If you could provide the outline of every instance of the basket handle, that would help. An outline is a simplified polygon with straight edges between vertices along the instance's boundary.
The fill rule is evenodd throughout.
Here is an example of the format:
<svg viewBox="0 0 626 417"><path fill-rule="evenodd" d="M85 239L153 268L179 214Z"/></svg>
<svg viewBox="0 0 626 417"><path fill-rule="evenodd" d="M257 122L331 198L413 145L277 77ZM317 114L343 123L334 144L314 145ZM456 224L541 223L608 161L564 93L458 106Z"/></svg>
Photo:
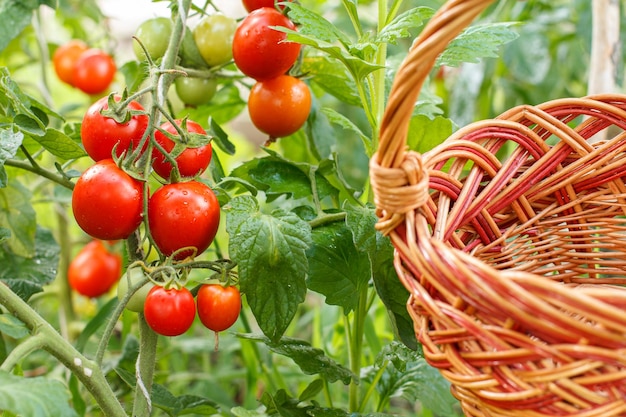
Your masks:
<svg viewBox="0 0 626 417"><path fill-rule="evenodd" d="M403 218L405 214L424 204L428 196L428 179L422 168L420 156L406 151L408 128L415 104L423 84L434 65L437 58L452 40L478 16L493 0L450 0L437 11L417 38L395 76L380 127L379 146L370 163L370 178L380 219L377 228L385 233L391 231Z"/></svg>

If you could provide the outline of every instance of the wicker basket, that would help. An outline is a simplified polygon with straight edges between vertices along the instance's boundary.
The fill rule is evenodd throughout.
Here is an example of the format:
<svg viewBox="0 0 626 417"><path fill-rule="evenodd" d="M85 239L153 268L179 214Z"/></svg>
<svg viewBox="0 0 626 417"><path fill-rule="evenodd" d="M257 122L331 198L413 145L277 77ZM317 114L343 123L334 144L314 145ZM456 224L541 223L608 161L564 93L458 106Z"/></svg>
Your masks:
<svg viewBox="0 0 626 417"><path fill-rule="evenodd" d="M407 127L421 86L445 46L492 1L484 0L451 0L435 15L414 44L395 79L381 127L379 148L369 164L381 231L390 237L396 249L396 271L411 295L407 305L427 359L450 383L467 416L626 416L626 289L626 280L626 96L612 95L556 100L537 106L519 106L492 120L481 121L461 129L441 145L422 155L406 150ZM591 144L587 139L606 128L619 132L609 140ZM505 145L512 150L504 162L495 156Z"/></svg>

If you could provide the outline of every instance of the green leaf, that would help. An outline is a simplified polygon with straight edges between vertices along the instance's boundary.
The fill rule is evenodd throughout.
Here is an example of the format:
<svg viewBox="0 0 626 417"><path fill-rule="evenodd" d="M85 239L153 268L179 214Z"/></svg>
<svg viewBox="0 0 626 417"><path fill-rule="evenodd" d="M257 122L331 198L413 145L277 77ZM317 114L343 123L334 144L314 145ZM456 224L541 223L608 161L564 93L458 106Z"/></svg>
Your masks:
<svg viewBox="0 0 626 417"><path fill-rule="evenodd" d="M87 406L84 398L83 397L82 385L79 383L78 379L75 374L71 374L70 379L69 377L68 387L70 391L72 404L73 408L77 412L79 416L84 417L86 412Z"/></svg>
<svg viewBox="0 0 626 417"><path fill-rule="evenodd" d="M404 38L413 37L409 30L423 26L425 20L429 19L434 14L434 10L428 7L421 6L410 9L395 17L392 21L381 30L377 37L376 42L381 43L388 43L397 44L397 39Z"/></svg>
<svg viewBox="0 0 626 417"><path fill-rule="evenodd" d="M335 222L330 224L315 228L312 233L313 244L308 250L309 265L307 283L309 288L325 296L328 304L342 306L346 315L357 307L360 297L360 293L367 290L368 284L371 277L371 271L368 257L355 246L352 234L343 222Z"/></svg>
<svg viewBox="0 0 626 417"><path fill-rule="evenodd" d="M511 77L516 80L520 80L531 85L538 85L544 81L553 66L553 56L550 51L549 39L549 35L545 33L543 24L531 24L525 25L519 41L511 43L505 50L503 58L507 69L511 73Z"/></svg>
<svg viewBox="0 0 626 417"><path fill-rule="evenodd" d="M0 370L0 410L11 412L21 416L38 417L63 416L72 417L77 416L75 412L69 405L69 397L67 388L59 381L42 377L26 378L18 377Z"/></svg>
<svg viewBox="0 0 626 417"><path fill-rule="evenodd" d="M129 91L134 91L138 90L142 83L148 78L149 74L148 63L145 61L140 62L133 60L131 60L122 65L119 69L119 71L123 76L125 81L126 87Z"/></svg>
<svg viewBox="0 0 626 417"><path fill-rule="evenodd" d="M269 215L261 213L255 198L248 196L233 198L224 208L226 215L226 226L229 237L229 250L232 258L238 265L241 290L247 296L252 311L261 329L270 340L278 341L296 313L298 305L303 302L306 294L305 278L308 265L305 251L310 242L310 225L294 214L281 211L276 211Z"/></svg>
<svg viewBox="0 0 626 417"><path fill-rule="evenodd" d="M222 128L213 118L209 118L209 129L208 133L213 137L213 142L224 152L229 155L234 155L236 150L235 146L229 139L228 135Z"/></svg>
<svg viewBox="0 0 626 417"><path fill-rule="evenodd" d="M97 313L87 324L81 332L76 342L76 347L80 352L84 351L86 345L90 337L96 333L100 328L106 325L118 302L117 297L113 297L105 304L100 307Z"/></svg>
<svg viewBox="0 0 626 417"><path fill-rule="evenodd" d="M0 3L0 19L3 23L0 27L0 52L4 50L13 39L15 38L30 24L33 10L37 8L38 4L32 1L14 0L7 0Z"/></svg>
<svg viewBox="0 0 626 417"><path fill-rule="evenodd" d="M5 162L9 159L14 157L23 140L24 136L21 132L14 132L10 129L0 129L0 188L3 188L7 186L8 178L4 166Z"/></svg>
<svg viewBox="0 0 626 417"><path fill-rule="evenodd" d="M440 106L443 102L440 96L436 95L432 90L426 88L421 90L416 104L413 113L415 115L423 115L432 118L442 114L443 112Z"/></svg>
<svg viewBox="0 0 626 417"><path fill-rule="evenodd" d="M262 394L260 401L266 408L269 415L277 415L283 417L309 417L308 410L312 407L310 406L301 405L298 399L290 397L284 389L280 389L273 395L267 391Z"/></svg>
<svg viewBox="0 0 626 417"><path fill-rule="evenodd" d="M273 160L272 158L263 158L258 160L258 164L248 172L254 183L263 186L267 194L283 194L295 198L301 198L310 196L312 192L310 182L307 176L295 166L285 162Z"/></svg>
<svg viewBox="0 0 626 417"><path fill-rule="evenodd" d="M17 114L14 118L14 122L18 129L25 133L32 135L37 135L39 136L45 134L45 126L41 120L22 114Z"/></svg>
<svg viewBox="0 0 626 417"><path fill-rule="evenodd" d="M218 414L219 410L217 404L207 398L194 395L182 395L177 398L178 405L176 411L176 415L187 415L191 414L196 415L213 416Z"/></svg>
<svg viewBox="0 0 626 417"><path fill-rule="evenodd" d="M0 243L1 243L7 240L11 235L11 231L8 229L1 227L0 228Z"/></svg>
<svg viewBox="0 0 626 417"><path fill-rule="evenodd" d="M336 140L334 131L329 121L324 112L321 111L321 103L318 99L314 97L310 113L306 125L306 133L310 143L310 147L314 152L318 160L319 159L326 159L331 155L333 146Z"/></svg>
<svg viewBox="0 0 626 417"><path fill-rule="evenodd" d="M345 46L349 45L351 42L349 38L328 20L308 8L301 6L296 3L289 2L285 4L289 8L288 14L289 18L299 24L299 32L305 35L327 42L331 43L339 41Z"/></svg>
<svg viewBox="0 0 626 417"><path fill-rule="evenodd" d="M85 151L77 143L64 133L58 130L51 128L47 128L44 135L40 136L30 136L43 146L48 151L52 154L62 159L66 160L79 158L86 155Z"/></svg>
<svg viewBox="0 0 626 417"><path fill-rule="evenodd" d="M309 36L300 33L283 27L275 28L275 29L286 33L288 41L296 42L323 51L331 57L337 59L343 63L355 80L359 81L363 79L372 72L380 69L384 69L384 66L380 66L366 61L358 57L353 55L337 44L332 43Z"/></svg>
<svg viewBox="0 0 626 417"><path fill-rule="evenodd" d="M180 49L181 65L188 68L205 69L209 67L206 62L202 57L194 39L192 30L187 27L184 34Z"/></svg>
<svg viewBox="0 0 626 417"><path fill-rule="evenodd" d="M466 29L455 39L451 42L447 48L440 56L437 61L436 65L458 66L462 62L477 63L482 58L490 57L494 58L499 56L498 51L501 46L516 39L519 35L510 28L516 23L510 22L483 24L472 26Z"/></svg>
<svg viewBox="0 0 626 417"><path fill-rule="evenodd" d="M239 89L233 83L218 90L210 103L193 108L186 108L181 111L179 117L187 116L192 120L198 121L201 125L206 125L205 121L207 121L211 118L221 125L226 123L237 116L246 108L247 102L241 98Z"/></svg>
<svg viewBox="0 0 626 417"><path fill-rule="evenodd" d="M355 246L368 254L371 266L373 281L378 295L385 305L395 332L399 339L407 346L412 349L417 349L418 344L415 333L412 319L408 312L406 303L409 297L409 293L399 279L394 267L394 250L390 240L375 229L375 225L378 219L373 208L362 207L345 204L344 208L347 214L346 219L346 224L353 234Z"/></svg>
<svg viewBox="0 0 626 417"><path fill-rule="evenodd" d="M294 199L312 197L313 181L320 199L336 196L338 192L324 176L320 174L315 166L305 163L299 163L288 160L281 155L269 149L264 150L271 155L266 157L253 159L240 165L230 175L239 178L251 184L257 189L263 191L271 198L284 195Z"/></svg>
<svg viewBox="0 0 626 417"><path fill-rule="evenodd" d="M439 371L429 365L419 354L396 342L392 342L381 351L373 368L365 371L365 379L371 381L371 377L382 367L384 367L384 373L377 385L377 389L383 398L402 397L411 402L420 402L426 408L432 411L434 415L461 416L458 401L451 395L449 382L442 377Z"/></svg>
<svg viewBox="0 0 626 417"><path fill-rule="evenodd" d="M15 339L19 339L26 336L30 333L26 325L14 316L10 314L0 314L0 332L9 336Z"/></svg>
<svg viewBox="0 0 626 417"><path fill-rule="evenodd" d="M328 107L324 107L322 111L326 116L330 122L344 129L352 132L356 134L363 142L367 143L371 142L370 138L362 132L360 128L351 120L333 108Z"/></svg>
<svg viewBox="0 0 626 417"><path fill-rule="evenodd" d="M420 114L412 117L409 127L407 143L410 149L422 153L430 150L444 141L452 134L454 126L451 120L447 118L439 116L433 118Z"/></svg>
<svg viewBox="0 0 626 417"><path fill-rule="evenodd" d="M312 78L311 82L319 86L327 93L333 96L343 102L355 106L361 106L361 101L354 81L347 69L339 60L331 58L327 56L315 56L311 57L307 57L303 60L301 68L303 73L310 74Z"/></svg>
<svg viewBox="0 0 626 417"><path fill-rule="evenodd" d="M0 199L3 203L0 207L0 226L10 230L11 236L6 243L11 253L23 257L32 257L34 253L36 226L36 214L31 204L31 194L28 189L15 180L11 180L5 188L0 189Z"/></svg>
<svg viewBox="0 0 626 417"><path fill-rule="evenodd" d="M318 375L328 382L333 382L340 381L345 385L349 384L351 380L358 378L351 371L327 356L323 350L313 347L306 341L298 339L283 337L277 342L271 342L265 337L252 334L239 334L238 336L242 338L264 342L272 352L285 356L293 360L306 375Z"/></svg>
<svg viewBox="0 0 626 417"><path fill-rule="evenodd" d="M187 415L192 414L197 416L201 415L208 416L216 415L219 411L216 403L206 398L194 395L182 395L177 397L161 384L154 384L152 391L152 400L154 406L166 412L170 415L175 416Z"/></svg>
<svg viewBox="0 0 626 417"><path fill-rule="evenodd" d="M237 417L266 417L269 415L268 414L255 410L249 410L242 408L244 407L237 406L239 407L234 407L230 410L232 414L236 416Z"/></svg>
<svg viewBox="0 0 626 417"><path fill-rule="evenodd" d="M301 393L298 398L301 402L310 400L314 398L323 390L324 386L324 379L316 379L309 384Z"/></svg>

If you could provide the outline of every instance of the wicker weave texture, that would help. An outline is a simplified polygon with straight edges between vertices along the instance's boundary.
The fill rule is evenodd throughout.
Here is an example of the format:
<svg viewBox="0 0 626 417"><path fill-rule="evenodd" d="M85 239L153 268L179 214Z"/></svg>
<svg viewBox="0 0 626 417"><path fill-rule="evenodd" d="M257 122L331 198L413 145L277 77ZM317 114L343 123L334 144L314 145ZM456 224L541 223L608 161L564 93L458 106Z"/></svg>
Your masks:
<svg viewBox="0 0 626 417"><path fill-rule="evenodd" d="M492 1L480 0L450 0L433 18L413 46L396 77L381 128L380 148L370 161L370 174L379 216L379 229L390 236L396 250L396 271L411 295L407 305L429 364L440 369L468 416L567 416L599 417L626 416L626 288L626 213L626 96L612 95L556 100L537 106L519 106L492 120L479 121L460 130L439 146L422 155L406 150L406 131L419 90L440 51ZM589 139L602 130L609 130L609 140L591 144Z"/></svg>

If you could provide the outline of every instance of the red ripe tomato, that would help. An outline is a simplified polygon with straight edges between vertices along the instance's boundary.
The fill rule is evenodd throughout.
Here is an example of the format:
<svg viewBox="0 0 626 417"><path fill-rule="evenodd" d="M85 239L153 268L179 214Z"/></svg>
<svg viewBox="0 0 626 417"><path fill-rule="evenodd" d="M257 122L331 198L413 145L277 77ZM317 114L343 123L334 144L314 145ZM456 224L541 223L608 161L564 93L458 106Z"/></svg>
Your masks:
<svg viewBox="0 0 626 417"><path fill-rule="evenodd" d="M248 12L252 12L254 10L264 7L269 7L274 8L276 2L280 2L277 0L242 0L243 5ZM284 6L280 6L280 9L284 9ZM289 0L287 1L293 1Z"/></svg>
<svg viewBox="0 0 626 417"><path fill-rule="evenodd" d="M201 286L197 294L197 309L199 317L204 326L213 331L218 332L228 329L235 323L239 315L241 308L241 298L239 290L233 286L224 287L218 284L206 284Z"/></svg>
<svg viewBox="0 0 626 417"><path fill-rule="evenodd" d="M72 86L73 86L74 70L76 63L84 51L88 50L87 44L80 40L72 40L67 43L58 47L53 54L53 65L55 72L60 80Z"/></svg>
<svg viewBox="0 0 626 417"><path fill-rule="evenodd" d="M195 247L197 256L210 246L217 232L220 219L220 207L217 198L209 186L196 181L190 181L163 185L151 196L148 203L148 219L149 229L154 242L161 252L167 256L185 247ZM192 250L178 252L175 259L182 259L193 254Z"/></svg>
<svg viewBox="0 0 626 417"><path fill-rule="evenodd" d="M182 177L194 177L203 173L207 168L211 160L212 154L212 145L209 143L203 146L195 148L187 148L175 158L178 166L179 172ZM152 165L156 173L165 179L169 179L173 166L158 149L155 148L152 155L153 161ZM155 133L155 139L168 153L174 149L175 143L164 134L157 130ZM206 131L197 123L187 119L186 126L188 132L206 135ZM161 125L162 129L176 136L179 136L174 126L168 121ZM181 120L176 120L176 124L180 126L182 122Z"/></svg>
<svg viewBox="0 0 626 417"><path fill-rule="evenodd" d="M105 159L98 162L86 170L77 181L72 194L72 207L74 216L79 226L88 234L96 239L109 240L125 239L136 230L142 221L143 201L142 182L131 177L117 166L112 159Z"/></svg>
<svg viewBox="0 0 626 417"><path fill-rule="evenodd" d="M98 94L104 92L109 86L113 80L117 69L116 65L112 57L104 51L93 48L84 52L78 59L74 68L73 81L75 87L88 94Z"/></svg>
<svg viewBox="0 0 626 417"><path fill-rule="evenodd" d="M297 60L301 47L299 43L287 42L285 33L272 29L275 26L296 30L294 23L275 8L264 7L255 10L245 17L236 30L233 40L233 58L238 68L246 75L257 80L263 80L273 78L286 73Z"/></svg>
<svg viewBox="0 0 626 417"><path fill-rule="evenodd" d="M301 128L307 119L311 108L311 95L308 86L298 78L287 75L283 75L269 80L257 82L251 90L248 101L248 109L251 121L261 131L273 137L283 137L294 133Z"/></svg>
<svg viewBox="0 0 626 417"><path fill-rule="evenodd" d="M132 142L134 150L139 143L147 128L149 121L149 117L143 114L139 115L133 115L126 123L119 123L112 118L102 115L100 111L108 109L108 95L100 99L90 106L83 118L81 129L81 140L88 155L95 161L112 158L112 149L117 145L116 150L116 155L120 156L123 152L128 151ZM132 110L143 111L144 109L137 101L131 101L128 106L128 110ZM114 98L116 102L120 102L121 97L117 95Z"/></svg>
<svg viewBox="0 0 626 417"><path fill-rule="evenodd" d="M190 328L194 321L196 312L194 298L190 291L183 287L179 289L173 288L167 289L160 286L155 286L150 291L146 297L144 305L144 316L147 323L156 333L166 336L177 336L183 334Z"/></svg>
<svg viewBox="0 0 626 417"><path fill-rule="evenodd" d="M77 255L71 262L68 269L68 280L70 287L80 294L89 297L98 297L108 292L115 283L119 280L122 270L122 260L120 255L109 252L101 241L97 240L93 240L82 248Z"/></svg>

